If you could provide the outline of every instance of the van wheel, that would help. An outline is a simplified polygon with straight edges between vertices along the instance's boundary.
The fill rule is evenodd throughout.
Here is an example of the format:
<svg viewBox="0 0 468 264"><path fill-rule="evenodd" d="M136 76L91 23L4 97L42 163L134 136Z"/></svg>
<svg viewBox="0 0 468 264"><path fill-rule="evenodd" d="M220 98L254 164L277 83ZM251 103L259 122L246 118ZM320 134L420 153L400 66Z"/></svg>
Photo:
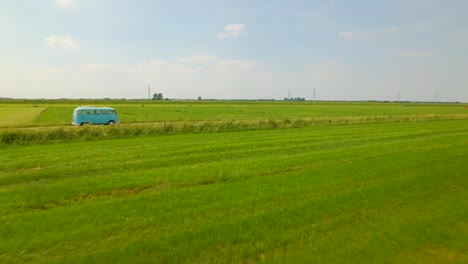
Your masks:
<svg viewBox="0 0 468 264"><path fill-rule="evenodd" d="M115 122L111 120L111 121L108 122L108 125L114 125L115 123Z"/></svg>

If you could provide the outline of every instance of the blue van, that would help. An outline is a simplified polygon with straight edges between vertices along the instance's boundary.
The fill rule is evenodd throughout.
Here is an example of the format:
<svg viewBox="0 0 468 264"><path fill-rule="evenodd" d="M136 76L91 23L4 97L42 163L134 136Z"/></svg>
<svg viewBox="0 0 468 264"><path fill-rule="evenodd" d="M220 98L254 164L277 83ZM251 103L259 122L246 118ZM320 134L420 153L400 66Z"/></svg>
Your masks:
<svg viewBox="0 0 468 264"><path fill-rule="evenodd" d="M74 109L73 115L73 119L72 124L80 126L86 124L100 124L111 125L119 123L118 115L114 108L107 107L85 106L81 106Z"/></svg>

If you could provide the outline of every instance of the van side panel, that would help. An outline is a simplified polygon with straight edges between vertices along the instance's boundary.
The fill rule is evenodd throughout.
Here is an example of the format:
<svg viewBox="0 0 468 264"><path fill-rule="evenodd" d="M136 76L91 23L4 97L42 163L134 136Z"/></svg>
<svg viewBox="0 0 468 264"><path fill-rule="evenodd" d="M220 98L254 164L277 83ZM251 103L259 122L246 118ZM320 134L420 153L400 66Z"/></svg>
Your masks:
<svg viewBox="0 0 468 264"><path fill-rule="evenodd" d="M79 107L74 110L73 116L73 120L72 124L76 125L89 124L108 124L112 121L115 123L119 123L118 115L116 113L115 109L106 107Z"/></svg>

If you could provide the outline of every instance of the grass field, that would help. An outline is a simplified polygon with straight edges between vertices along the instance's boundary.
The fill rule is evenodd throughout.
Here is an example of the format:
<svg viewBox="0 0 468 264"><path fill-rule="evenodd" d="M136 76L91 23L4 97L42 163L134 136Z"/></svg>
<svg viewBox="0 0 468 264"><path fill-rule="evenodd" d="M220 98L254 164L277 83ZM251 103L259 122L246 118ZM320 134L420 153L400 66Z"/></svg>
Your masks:
<svg viewBox="0 0 468 264"><path fill-rule="evenodd" d="M47 107L38 107L16 106L9 106L11 105L6 106L0 105L0 127L6 127L29 126L34 126L34 121L38 119L41 114Z"/></svg>
<svg viewBox="0 0 468 264"><path fill-rule="evenodd" d="M92 127L4 128L3 134L25 136L22 140L0 145L0 263L218 263L222 262L329 263L468 263L468 195L468 119L463 105L334 104L288 104L274 106L270 103L210 104L190 105L183 104L143 106L124 104L116 106L121 115L134 110L135 118L132 122L158 122L155 110L176 113L186 108L201 111L199 120L195 114L187 121L171 126L170 134L158 129L168 123ZM60 126L59 117L74 106L51 103L33 123ZM185 116L162 115L164 123ZM29 108L24 103L9 107ZM245 113L237 113L238 108L245 108ZM264 124L255 120L268 118ZM145 113L152 118L143 121Z"/></svg>
<svg viewBox="0 0 468 264"><path fill-rule="evenodd" d="M70 102L57 100L58 101L44 101L18 102L0 101L0 117L11 115L11 110L13 106L20 111L27 112L40 110L40 115L34 116L33 120L19 116L8 122L3 122L0 118L0 127L29 126L44 126L71 125L73 109L79 105L104 105L116 108L122 123L143 123L177 121L209 121L232 120L273 119L298 118L331 117L379 116L422 115L436 115L459 114L468 115L468 110L465 104L432 104L410 103L366 103L304 102L300 103L282 102L255 102L229 101L223 102L201 101L165 101L161 102L147 101L74 101ZM16 120L16 124L12 121Z"/></svg>

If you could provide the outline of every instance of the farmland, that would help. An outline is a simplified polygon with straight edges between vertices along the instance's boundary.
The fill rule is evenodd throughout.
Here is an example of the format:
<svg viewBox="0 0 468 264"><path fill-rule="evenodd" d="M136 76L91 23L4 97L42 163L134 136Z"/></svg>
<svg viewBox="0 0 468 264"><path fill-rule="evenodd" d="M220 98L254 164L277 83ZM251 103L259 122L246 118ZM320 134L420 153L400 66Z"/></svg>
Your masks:
<svg viewBox="0 0 468 264"><path fill-rule="evenodd" d="M352 103L215 102L123 103L115 105L123 122L120 126L73 127L69 125L74 105L62 102L56 103L21 102L0 105L1 130L0 161L0 262L61 263L75 262L106 263L188 262L192 263L253 262L361 263L366 262L411 263L466 263L468 259L467 185L468 165L468 109L463 105ZM9 113L16 110L25 114L14 117ZM11 141L4 141L7 134L12 137Z"/></svg>
<svg viewBox="0 0 468 264"><path fill-rule="evenodd" d="M0 108L0 127L15 127L19 125L33 125L33 121L37 119L46 108L44 107L18 107L4 106Z"/></svg>
<svg viewBox="0 0 468 264"><path fill-rule="evenodd" d="M332 117L392 116L451 115L467 115L468 110L461 104L432 104L410 103L369 103L365 102L357 103L309 102L298 103L286 102L206 101L164 101L160 102L148 101L122 101L118 100L106 101L64 101L58 100L40 101L0 101L0 127L14 127L21 126L25 127L44 126L70 125L73 109L79 105L103 105L115 107L123 124L136 123L147 123L173 121L179 122L190 121L210 121L276 119L282 119ZM11 120L5 123L1 118L7 113L12 114L15 108L20 113L27 111L32 111L40 114L33 119L20 116L11 116L10 119L16 119L16 124Z"/></svg>

